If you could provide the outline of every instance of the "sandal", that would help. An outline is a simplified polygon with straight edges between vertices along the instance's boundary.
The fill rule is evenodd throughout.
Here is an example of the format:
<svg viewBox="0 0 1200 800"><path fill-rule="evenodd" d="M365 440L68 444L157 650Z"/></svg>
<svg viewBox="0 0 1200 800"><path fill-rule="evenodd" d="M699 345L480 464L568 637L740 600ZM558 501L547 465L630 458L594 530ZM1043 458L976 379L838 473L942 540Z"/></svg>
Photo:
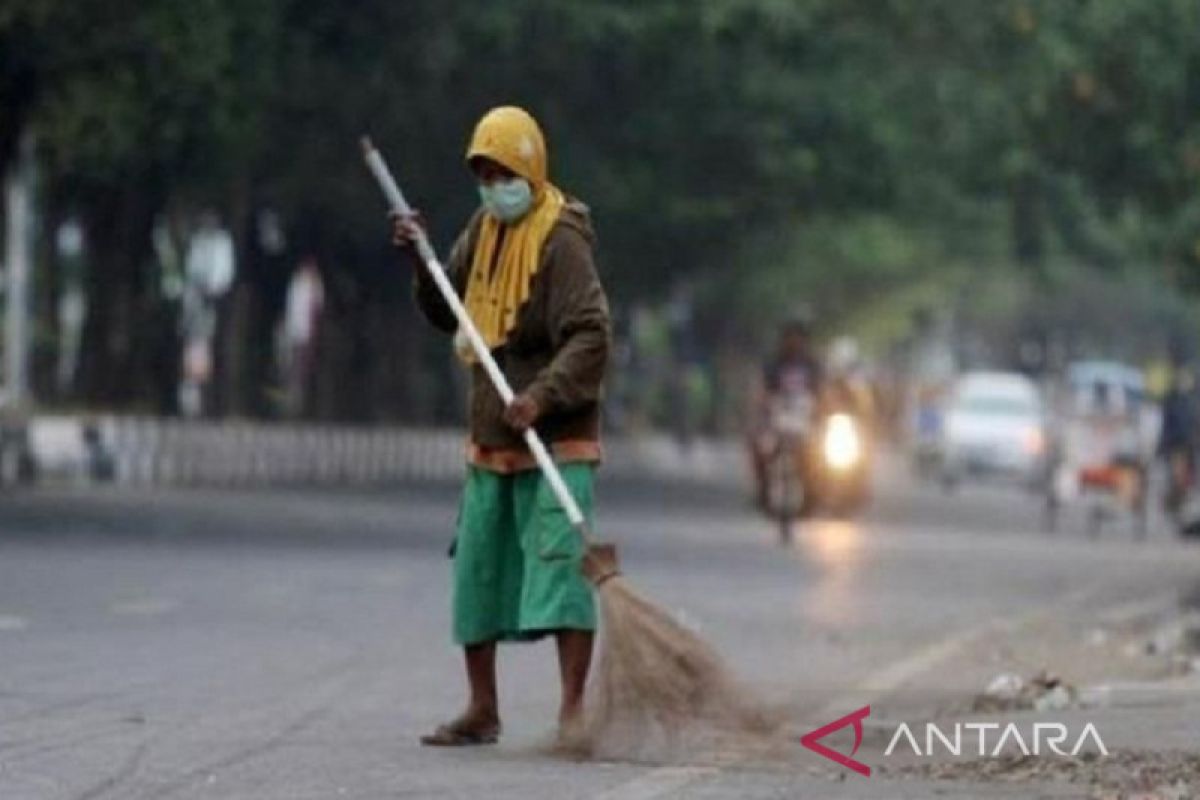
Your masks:
<svg viewBox="0 0 1200 800"><path fill-rule="evenodd" d="M501 728L499 722L478 723L462 717L451 722L438 726L433 733L421 737L420 742L423 746L442 747L457 747L495 744L498 740Z"/></svg>

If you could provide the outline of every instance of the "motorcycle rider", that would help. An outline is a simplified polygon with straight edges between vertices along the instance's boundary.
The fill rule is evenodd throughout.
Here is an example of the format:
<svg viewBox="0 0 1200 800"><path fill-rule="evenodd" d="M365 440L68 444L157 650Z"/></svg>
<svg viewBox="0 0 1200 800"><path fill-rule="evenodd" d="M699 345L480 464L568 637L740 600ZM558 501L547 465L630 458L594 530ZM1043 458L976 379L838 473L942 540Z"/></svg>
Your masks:
<svg viewBox="0 0 1200 800"><path fill-rule="evenodd" d="M774 447L772 433L772 411L778 404L804 400L815 405L823 393L824 371L811 339L811 327L807 319L798 315L787 321L780 329L775 353L763 365L751 406L751 424L748 445L754 483L755 501L759 508L766 509L768 505L768 485L767 474Z"/></svg>

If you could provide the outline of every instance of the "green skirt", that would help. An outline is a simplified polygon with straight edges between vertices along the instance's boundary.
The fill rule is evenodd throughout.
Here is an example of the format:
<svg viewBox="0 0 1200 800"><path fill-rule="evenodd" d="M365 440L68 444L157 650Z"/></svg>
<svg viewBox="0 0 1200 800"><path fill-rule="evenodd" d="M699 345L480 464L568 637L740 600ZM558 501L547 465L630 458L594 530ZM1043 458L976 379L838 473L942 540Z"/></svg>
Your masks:
<svg viewBox="0 0 1200 800"><path fill-rule="evenodd" d="M595 630L596 614L591 587L580 571L584 546L539 470L501 474L470 465L462 500L454 548L453 636L456 643L464 645L495 641L531 640L556 629ZM560 464L563 477L589 522L592 518L594 465L586 463Z"/></svg>

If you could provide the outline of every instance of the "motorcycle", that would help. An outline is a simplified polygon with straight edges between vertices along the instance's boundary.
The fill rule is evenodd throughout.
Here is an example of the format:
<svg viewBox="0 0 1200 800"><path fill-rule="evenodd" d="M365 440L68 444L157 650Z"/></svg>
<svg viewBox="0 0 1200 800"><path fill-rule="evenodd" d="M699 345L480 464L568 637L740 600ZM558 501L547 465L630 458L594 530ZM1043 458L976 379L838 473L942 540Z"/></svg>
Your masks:
<svg viewBox="0 0 1200 800"><path fill-rule="evenodd" d="M1149 472L1148 465L1127 426L1107 419L1065 422L1065 436L1052 449L1052 457L1046 473L1046 526L1050 532L1058 530L1063 507L1069 503L1079 504L1086 515L1086 529L1090 536L1098 536L1109 521L1127 520L1137 538L1145 538L1149 525Z"/></svg>
<svg viewBox="0 0 1200 800"><path fill-rule="evenodd" d="M863 427L854 415L844 411L818 412L810 398L800 398L776 405L771 414L771 423L762 443L769 457L767 473L767 512L778 521L781 541L791 541L795 522L820 510L839 515L850 514L860 509L869 497L869 460Z"/></svg>
<svg viewBox="0 0 1200 800"><path fill-rule="evenodd" d="M1085 466L1080 472L1078 480L1084 498L1089 501L1088 508L1087 528L1090 535L1098 536L1105 522L1125 512L1132 522L1134 534L1140 538L1145 538L1148 530L1147 476L1146 468L1136 457L1121 455L1104 464Z"/></svg>

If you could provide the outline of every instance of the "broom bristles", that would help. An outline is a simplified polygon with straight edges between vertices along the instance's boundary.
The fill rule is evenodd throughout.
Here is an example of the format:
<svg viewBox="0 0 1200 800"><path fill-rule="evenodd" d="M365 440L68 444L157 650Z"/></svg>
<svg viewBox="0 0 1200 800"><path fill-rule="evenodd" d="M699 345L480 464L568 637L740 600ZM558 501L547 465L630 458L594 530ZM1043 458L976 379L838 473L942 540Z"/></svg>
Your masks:
<svg viewBox="0 0 1200 800"><path fill-rule="evenodd" d="M732 734L767 734L775 727L764 707L733 679L716 650L666 612L636 591L622 576L607 579L598 589L602 609L603 629L596 674L590 687L588 737L593 756L655 760L675 758L692 749L710 744L714 737Z"/></svg>

